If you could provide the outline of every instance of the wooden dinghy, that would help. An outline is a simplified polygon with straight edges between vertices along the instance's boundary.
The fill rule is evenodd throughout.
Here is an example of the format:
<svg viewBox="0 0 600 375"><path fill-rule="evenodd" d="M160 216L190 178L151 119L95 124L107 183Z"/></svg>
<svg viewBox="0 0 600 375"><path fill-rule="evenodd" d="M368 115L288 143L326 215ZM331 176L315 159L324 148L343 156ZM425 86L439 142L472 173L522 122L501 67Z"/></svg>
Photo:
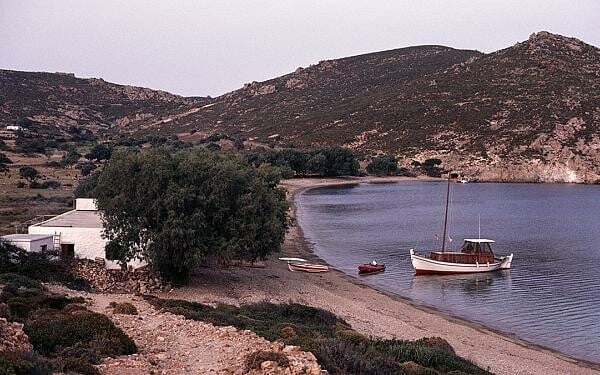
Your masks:
<svg viewBox="0 0 600 375"><path fill-rule="evenodd" d="M329 270L329 267L325 265L311 263L305 259L299 258L291 258L284 257L278 259L280 260L288 262L288 269L293 272L305 272L314 273L325 272Z"/></svg>

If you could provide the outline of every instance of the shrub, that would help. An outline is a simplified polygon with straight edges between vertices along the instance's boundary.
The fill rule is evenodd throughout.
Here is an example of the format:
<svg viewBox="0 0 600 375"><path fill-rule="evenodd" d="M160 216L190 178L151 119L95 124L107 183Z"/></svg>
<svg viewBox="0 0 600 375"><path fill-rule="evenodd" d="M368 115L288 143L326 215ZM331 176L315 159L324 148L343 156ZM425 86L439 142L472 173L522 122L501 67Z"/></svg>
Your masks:
<svg viewBox="0 0 600 375"><path fill-rule="evenodd" d="M0 303L0 318L2 318L6 319L10 321L11 320L11 316L10 307L5 303Z"/></svg>
<svg viewBox="0 0 600 375"><path fill-rule="evenodd" d="M19 173L21 177L26 179L31 182L32 182L39 176L39 172L34 168L30 166L24 166L19 169Z"/></svg>
<svg viewBox="0 0 600 375"><path fill-rule="evenodd" d="M47 180L49 181L45 181L41 184L41 188L44 189L56 189L60 187L61 186L60 182L59 182L55 180Z"/></svg>
<svg viewBox="0 0 600 375"><path fill-rule="evenodd" d="M75 277L70 271L67 265L59 260L51 260L48 255L43 253L30 253L9 243L4 241L0 241L0 273L15 273L29 278L46 282L57 282L62 283L70 288L80 290L90 290L89 282L83 279ZM17 276L2 276L15 278Z"/></svg>
<svg viewBox="0 0 600 375"><path fill-rule="evenodd" d="M118 303L114 306L113 311L116 314L135 315L139 314L138 313L137 309L133 304L126 302L122 303Z"/></svg>
<svg viewBox="0 0 600 375"><path fill-rule="evenodd" d="M97 167L96 164L90 162L87 162L83 163L78 163L75 168L80 170L82 176L87 176L91 174Z"/></svg>
<svg viewBox="0 0 600 375"><path fill-rule="evenodd" d="M35 353L27 352L0 352L0 374L13 375L21 375L30 374L32 375L51 374L51 367L48 361Z"/></svg>
<svg viewBox="0 0 600 375"><path fill-rule="evenodd" d="M319 343L313 353L317 358L319 364L333 374L361 374L370 375L405 374L406 372L401 364L389 358L370 347L367 342L355 343L337 339L330 339L323 342Z"/></svg>
<svg viewBox="0 0 600 375"><path fill-rule="evenodd" d="M262 362L268 361L272 361L277 362L278 365L282 367L289 367L290 363L286 355L280 352L266 351L261 350L253 352L246 356L244 361L246 370L248 371L253 370L260 370Z"/></svg>
<svg viewBox="0 0 600 375"><path fill-rule="evenodd" d="M374 174L379 176L396 174L398 170L398 164L396 158L390 155L381 155L377 156L368 164L366 169L369 174Z"/></svg>
<svg viewBox="0 0 600 375"><path fill-rule="evenodd" d="M22 181L19 181L16 185L17 188L23 188L27 185Z"/></svg>
<svg viewBox="0 0 600 375"><path fill-rule="evenodd" d="M113 149L111 145L101 144L96 144L91 150L90 152L85 155L85 158L89 160L95 160L99 161L103 160L107 160L111 158L112 152Z"/></svg>
<svg viewBox="0 0 600 375"><path fill-rule="evenodd" d="M435 349L446 352L451 354L455 354L455 351L451 345L444 339L440 337L428 337L417 340L415 343L424 345L429 347Z"/></svg>
<svg viewBox="0 0 600 375"><path fill-rule="evenodd" d="M59 347L65 348L74 346L93 347L99 354L105 356L134 354L137 350L135 343L117 327L106 316L88 311L82 311L72 314L58 313L54 315L40 316L35 320L26 324L24 330L28 335L31 343L36 351L44 355L52 354ZM97 345L101 342L110 342L111 345Z"/></svg>

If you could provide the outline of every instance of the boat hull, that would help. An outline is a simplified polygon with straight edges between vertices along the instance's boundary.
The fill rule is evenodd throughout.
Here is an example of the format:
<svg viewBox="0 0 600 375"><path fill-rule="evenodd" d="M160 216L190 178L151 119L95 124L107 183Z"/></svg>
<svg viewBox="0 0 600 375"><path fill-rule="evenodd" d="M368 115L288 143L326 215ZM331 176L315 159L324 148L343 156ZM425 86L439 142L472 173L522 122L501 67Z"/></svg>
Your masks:
<svg viewBox="0 0 600 375"><path fill-rule="evenodd" d="M364 264L359 266L358 267L359 273L361 274L365 274L376 273L385 271L385 265L375 265L375 266L371 264Z"/></svg>
<svg viewBox="0 0 600 375"><path fill-rule="evenodd" d="M496 262L480 264L452 263L433 260L429 258L417 255L416 255L412 249L410 251L411 261L417 275L446 274L458 274L475 273L490 272L505 269L510 269L512 261L513 254L500 258L496 258Z"/></svg>
<svg viewBox="0 0 600 375"><path fill-rule="evenodd" d="M288 267L290 271L295 272L299 271L302 272L314 273L325 272L329 270L328 266L324 265L313 264L307 263L288 263Z"/></svg>

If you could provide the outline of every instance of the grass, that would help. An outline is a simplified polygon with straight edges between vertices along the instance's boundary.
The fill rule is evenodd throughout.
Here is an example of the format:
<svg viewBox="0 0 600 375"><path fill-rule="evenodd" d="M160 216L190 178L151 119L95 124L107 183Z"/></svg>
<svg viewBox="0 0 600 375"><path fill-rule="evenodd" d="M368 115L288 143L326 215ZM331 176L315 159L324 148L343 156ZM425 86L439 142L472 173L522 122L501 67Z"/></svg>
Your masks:
<svg viewBox="0 0 600 375"><path fill-rule="evenodd" d="M321 366L333 374L347 374L351 373L370 374L394 374L417 373L415 369L424 374L490 374L469 361L457 356L451 346L442 338L427 338L415 341L395 340L380 340L365 337L357 332L346 322L330 312L320 309L293 303L275 304L264 302L237 307L223 304L213 307L193 302L158 298L146 295L147 301L160 310L182 315L189 319L209 322L216 325L232 325L239 329L248 329L271 341L280 340L289 345L297 345L306 351L311 351L317 358ZM409 365L412 361L415 365Z"/></svg>

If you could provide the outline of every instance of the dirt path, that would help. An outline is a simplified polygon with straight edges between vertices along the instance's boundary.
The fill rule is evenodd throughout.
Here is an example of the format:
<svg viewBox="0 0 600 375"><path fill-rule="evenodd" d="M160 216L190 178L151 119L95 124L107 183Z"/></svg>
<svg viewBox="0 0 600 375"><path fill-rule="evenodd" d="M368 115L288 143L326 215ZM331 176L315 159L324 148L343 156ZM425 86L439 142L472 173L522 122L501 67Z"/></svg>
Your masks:
<svg viewBox="0 0 600 375"><path fill-rule="evenodd" d="M90 310L107 315L118 326L133 339L138 347L138 354L106 359L99 367L101 373L110 375L183 374L246 374L244 362L246 355L258 350L277 351L284 351L292 363L290 374L320 374L320 369L311 354L280 343L272 343L247 330L241 331L231 327L216 327L208 323L185 319L181 316L157 311L140 297L128 294L103 294L76 292L54 285L52 291L86 298ZM137 308L138 315L115 314L109 306L111 302L130 302ZM283 368L281 372L273 371L273 374L283 373Z"/></svg>

